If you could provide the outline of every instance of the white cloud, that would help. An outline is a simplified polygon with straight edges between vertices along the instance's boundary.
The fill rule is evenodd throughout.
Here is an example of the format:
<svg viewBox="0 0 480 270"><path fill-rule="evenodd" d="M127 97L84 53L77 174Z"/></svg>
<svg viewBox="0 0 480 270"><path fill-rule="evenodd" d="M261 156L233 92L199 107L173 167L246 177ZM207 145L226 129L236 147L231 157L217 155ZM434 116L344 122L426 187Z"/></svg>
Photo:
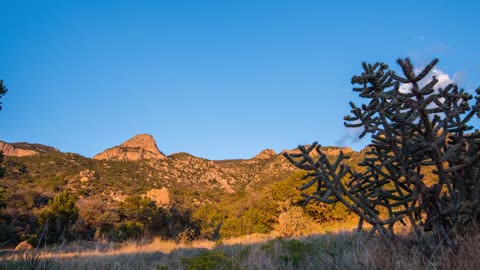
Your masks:
<svg viewBox="0 0 480 270"><path fill-rule="evenodd" d="M420 88L424 86L432 80L432 76L435 76L438 81L434 88L436 90L441 89L439 88L444 88L448 85L454 82L454 81L449 75L442 71L438 69L432 69L429 74L422 79L419 83ZM402 93L407 93L411 92L411 87L413 86L409 83L407 84L401 84L400 87L399 91ZM421 72L420 68L415 70L417 74Z"/></svg>
<svg viewBox="0 0 480 270"><path fill-rule="evenodd" d="M343 136L342 136L338 139L335 142L337 146L351 146L352 143L357 143L361 141L359 137L365 128L361 127L351 128L345 127L345 131Z"/></svg>

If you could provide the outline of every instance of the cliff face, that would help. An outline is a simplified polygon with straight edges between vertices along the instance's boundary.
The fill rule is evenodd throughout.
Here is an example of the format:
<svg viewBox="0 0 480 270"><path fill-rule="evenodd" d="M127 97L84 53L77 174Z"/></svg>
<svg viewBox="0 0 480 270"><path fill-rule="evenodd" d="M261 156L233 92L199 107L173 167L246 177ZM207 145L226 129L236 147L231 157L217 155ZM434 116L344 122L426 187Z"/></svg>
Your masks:
<svg viewBox="0 0 480 270"><path fill-rule="evenodd" d="M151 135L147 134L139 134L121 144L121 145L105 150L105 151L94 156L93 159L102 160L127 160L129 161L136 160L166 159L166 157L163 153L159 151L156 144L154 139Z"/></svg>
<svg viewBox="0 0 480 270"><path fill-rule="evenodd" d="M35 155L48 152L58 151L58 149L51 147L38 144L20 143L9 143L1 141L0 142L0 151L2 151L5 156L16 156L18 157Z"/></svg>

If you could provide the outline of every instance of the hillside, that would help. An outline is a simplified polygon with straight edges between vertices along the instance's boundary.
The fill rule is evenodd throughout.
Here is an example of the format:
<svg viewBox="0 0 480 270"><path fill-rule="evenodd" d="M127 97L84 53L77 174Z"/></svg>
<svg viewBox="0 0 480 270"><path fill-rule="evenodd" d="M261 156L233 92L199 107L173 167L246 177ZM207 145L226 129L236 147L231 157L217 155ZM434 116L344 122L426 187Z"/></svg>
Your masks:
<svg viewBox="0 0 480 270"><path fill-rule="evenodd" d="M5 151L6 156L6 177L0 181L10 188L22 186L35 186L46 194L58 190L69 188L82 196L118 194L125 195L143 194L150 189L165 187L172 190L184 190L203 192L213 190L223 193L237 193L284 179L296 170L282 155L268 149L261 152L251 159L211 160L193 156L187 153L175 153L167 157L157 149L155 142L151 136L143 134L134 137L119 146L108 149L90 159L74 153L63 153L51 147L35 144L21 143L7 144L15 147L15 151L36 151L33 155L12 155L10 151ZM324 149L328 154L337 155L340 148L334 147L328 147ZM348 147L345 152L353 152Z"/></svg>
<svg viewBox="0 0 480 270"><path fill-rule="evenodd" d="M67 191L76 197L77 204L94 206L102 202L96 211L100 214L107 212L114 216L107 223L116 228L129 220L118 212L125 198L136 196L144 196L156 202L158 206L173 212L168 215L181 215L183 222L173 235L176 235L186 228L195 228L196 233L211 238L223 229L222 235L233 236L247 233L234 226L244 214L251 220L259 220L258 216L266 217L261 226L252 232L265 232L272 229L279 213L276 204L298 193L294 188L300 185L300 173L294 178L288 177L298 171L279 153L266 149L251 159L219 160L210 160L194 156L188 153L177 153L166 156L158 149L152 136L143 134L135 137L118 146L106 150L93 158L88 158L72 153L63 153L51 147L25 143L11 144L16 150L22 149L36 152L30 155L7 155L4 159L5 177L0 180L0 186L6 190L6 207L3 211L20 234L18 240L27 239L36 233L39 225L36 220L39 209L44 207L48 201L61 191ZM325 152L333 156L339 153L340 147L325 147ZM81 211L80 219L87 224L84 230L96 231L95 224L88 225ZM358 154L349 149L343 149L356 156ZM300 196L294 204L300 203ZM218 215L216 219L211 215ZM226 221L224 226L219 225Z"/></svg>

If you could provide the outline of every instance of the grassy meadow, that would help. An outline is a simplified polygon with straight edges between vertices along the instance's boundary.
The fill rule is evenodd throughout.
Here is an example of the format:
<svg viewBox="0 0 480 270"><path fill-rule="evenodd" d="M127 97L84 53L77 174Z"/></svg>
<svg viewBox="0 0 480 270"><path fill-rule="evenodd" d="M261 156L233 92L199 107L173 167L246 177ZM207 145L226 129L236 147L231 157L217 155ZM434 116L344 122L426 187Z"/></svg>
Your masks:
<svg viewBox="0 0 480 270"><path fill-rule="evenodd" d="M426 234L420 241L407 232L401 233L398 239L387 239L377 236L369 236L365 233L353 231L350 224L331 224L316 232L293 238L282 238L275 232L268 234L256 234L214 242L205 240L199 240L187 243L163 240L158 238L120 243L102 241L92 242L72 242L68 244L28 250L0 250L0 270L15 269L150 269L158 270L175 269L193 270L198 269L261 269L265 270L286 269L477 269L480 264L480 233L475 233L472 237L458 238L456 248L450 248L440 244L436 245ZM348 231L338 230L341 226L351 227Z"/></svg>

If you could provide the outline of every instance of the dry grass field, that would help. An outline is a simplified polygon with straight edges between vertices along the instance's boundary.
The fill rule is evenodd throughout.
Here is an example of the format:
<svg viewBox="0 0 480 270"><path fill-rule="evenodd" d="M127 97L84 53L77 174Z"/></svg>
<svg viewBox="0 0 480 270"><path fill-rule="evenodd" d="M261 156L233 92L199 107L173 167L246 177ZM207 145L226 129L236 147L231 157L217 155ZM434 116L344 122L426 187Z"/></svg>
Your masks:
<svg viewBox="0 0 480 270"><path fill-rule="evenodd" d="M377 236L369 237L363 233L343 231L332 232L332 226L322 232L289 239L280 237L275 233L264 235L259 234L229 239L221 242L199 241L183 244L157 239L140 242L114 243L104 242L74 242L59 246L22 251L6 250L0 251L0 270L21 269L145 269L161 270L172 269L260 269L264 270L285 269L448 269L478 269L480 262L480 233L468 238L459 238L456 248L448 248L441 245L433 245L428 236L419 241L413 241L412 236L406 233L396 241L383 239Z"/></svg>

